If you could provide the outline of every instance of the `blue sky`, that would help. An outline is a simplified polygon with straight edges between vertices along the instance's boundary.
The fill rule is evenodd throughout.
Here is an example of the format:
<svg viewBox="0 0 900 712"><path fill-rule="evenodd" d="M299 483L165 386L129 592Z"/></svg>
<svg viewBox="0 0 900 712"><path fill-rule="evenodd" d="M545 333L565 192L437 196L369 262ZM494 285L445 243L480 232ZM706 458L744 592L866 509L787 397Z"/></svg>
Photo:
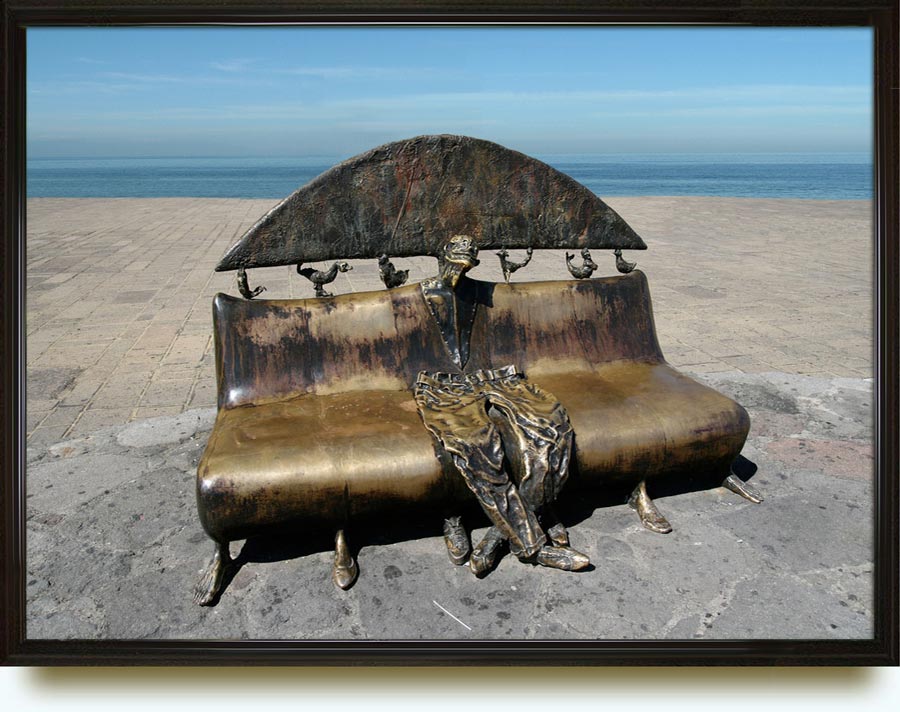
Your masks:
<svg viewBox="0 0 900 712"><path fill-rule="evenodd" d="M77 28L28 30L28 157L153 156L348 156L384 142L426 133L457 133L482 137L530 153L870 151L872 115L871 33L868 29L578 28Z"/></svg>

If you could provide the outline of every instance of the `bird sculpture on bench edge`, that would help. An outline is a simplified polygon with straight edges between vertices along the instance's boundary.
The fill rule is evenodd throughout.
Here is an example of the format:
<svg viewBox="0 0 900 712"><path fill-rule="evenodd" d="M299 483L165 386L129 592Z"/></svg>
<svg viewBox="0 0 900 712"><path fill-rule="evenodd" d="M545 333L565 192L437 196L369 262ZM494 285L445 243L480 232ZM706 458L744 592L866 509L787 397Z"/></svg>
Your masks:
<svg viewBox="0 0 900 712"><path fill-rule="evenodd" d="M312 282L315 288L315 296L321 298L334 296L330 293L324 291L324 285L333 282L339 272L343 273L352 270L352 266L345 262L342 261L338 262L334 262L330 268L326 271L322 271L309 267L301 268L301 264L297 264L297 272Z"/></svg>

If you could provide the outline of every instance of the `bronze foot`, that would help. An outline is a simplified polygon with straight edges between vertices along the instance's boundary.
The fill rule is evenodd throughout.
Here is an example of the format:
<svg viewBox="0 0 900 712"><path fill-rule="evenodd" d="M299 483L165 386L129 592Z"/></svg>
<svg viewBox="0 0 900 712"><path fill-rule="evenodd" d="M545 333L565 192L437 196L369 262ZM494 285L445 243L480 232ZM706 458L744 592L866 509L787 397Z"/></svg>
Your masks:
<svg viewBox="0 0 900 712"><path fill-rule="evenodd" d="M332 580L336 586L344 590L348 589L356 579L358 572L358 568L357 564L352 557L346 541L344 530L338 530L335 539L335 553L332 576Z"/></svg>
<svg viewBox="0 0 900 712"><path fill-rule="evenodd" d="M469 554L471 547L470 541L467 533L461 522L461 517L456 516L445 519L443 529L444 537L450 559L454 565L459 566L464 564Z"/></svg>
<svg viewBox="0 0 900 712"><path fill-rule="evenodd" d="M629 497L628 503L637 513L644 527L654 532L663 534L672 532L672 527L666 518L662 515L648 495L646 488L646 481L641 481Z"/></svg>
<svg viewBox="0 0 900 712"><path fill-rule="evenodd" d="M722 486L754 503L759 503L763 501L763 497L752 487L731 472L722 484Z"/></svg>
<svg viewBox="0 0 900 712"><path fill-rule="evenodd" d="M209 565L194 589L194 602L201 606L209 606L214 602L221 591L226 571L232 562L228 543L216 542L215 552Z"/></svg>
<svg viewBox="0 0 900 712"><path fill-rule="evenodd" d="M590 561L588 556L568 546L544 546L535 554L534 562L542 566L568 571L576 571L584 569L590 565Z"/></svg>
<svg viewBox="0 0 900 712"><path fill-rule="evenodd" d="M504 539L500 531L496 527L491 526L483 538L475 547L470 556L469 565L472 572L479 577L484 575L492 569L496 564L501 545Z"/></svg>
<svg viewBox="0 0 900 712"><path fill-rule="evenodd" d="M569 546L569 538L568 533L562 523L558 522L547 530L547 535L551 542L556 546L565 547Z"/></svg>

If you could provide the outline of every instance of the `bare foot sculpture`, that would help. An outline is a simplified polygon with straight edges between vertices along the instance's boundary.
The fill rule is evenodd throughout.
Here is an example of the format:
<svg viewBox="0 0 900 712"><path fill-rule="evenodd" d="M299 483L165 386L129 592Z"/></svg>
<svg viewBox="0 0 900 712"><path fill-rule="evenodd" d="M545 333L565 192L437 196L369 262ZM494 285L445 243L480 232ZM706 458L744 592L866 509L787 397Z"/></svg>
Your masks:
<svg viewBox="0 0 900 712"><path fill-rule="evenodd" d="M763 497L753 488L741 479L732 471L723 482L722 486L752 502L757 504L763 502Z"/></svg>
<svg viewBox="0 0 900 712"><path fill-rule="evenodd" d="M344 530L338 530L335 539L335 552L332 576L333 583L338 587L344 590L348 589L354 582L358 575L358 566L351 554L345 536Z"/></svg>
<svg viewBox="0 0 900 712"><path fill-rule="evenodd" d="M668 521L661 513L648 495L646 487L646 481L642 480L629 497L628 504L637 512L643 526L651 531L664 534L672 532L672 527Z"/></svg>
<svg viewBox="0 0 900 712"><path fill-rule="evenodd" d="M457 516L445 519L443 529L444 537L450 559L454 565L459 566L464 564L470 552L471 546L469 537L461 522L461 517Z"/></svg>
<svg viewBox="0 0 900 712"><path fill-rule="evenodd" d="M216 542L216 547L212 560L194 589L194 602L201 606L209 606L216 600L222 588L226 572L232 563L228 543Z"/></svg>

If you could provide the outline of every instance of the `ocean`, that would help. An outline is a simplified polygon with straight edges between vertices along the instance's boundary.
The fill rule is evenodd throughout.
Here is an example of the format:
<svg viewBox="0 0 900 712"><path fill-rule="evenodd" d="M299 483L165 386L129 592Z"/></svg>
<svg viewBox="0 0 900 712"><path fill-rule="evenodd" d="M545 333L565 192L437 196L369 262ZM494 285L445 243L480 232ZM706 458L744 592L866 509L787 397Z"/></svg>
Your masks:
<svg viewBox="0 0 900 712"><path fill-rule="evenodd" d="M870 153L747 153L741 154L619 154L541 155L537 157L576 179L602 198L618 196L698 196L825 199L832 200L872 198L872 161ZM343 158L318 156L302 158L175 158L30 159L27 163L27 197L138 197L283 198Z"/></svg>

